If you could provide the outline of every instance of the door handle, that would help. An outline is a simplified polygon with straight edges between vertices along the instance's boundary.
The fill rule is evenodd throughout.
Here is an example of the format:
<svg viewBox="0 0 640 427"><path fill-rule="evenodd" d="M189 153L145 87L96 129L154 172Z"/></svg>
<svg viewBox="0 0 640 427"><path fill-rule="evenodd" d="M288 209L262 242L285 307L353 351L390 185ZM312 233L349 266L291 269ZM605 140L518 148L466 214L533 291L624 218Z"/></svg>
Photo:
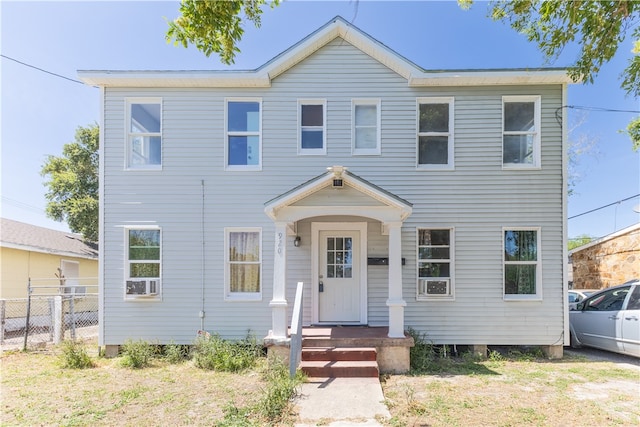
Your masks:
<svg viewBox="0 0 640 427"><path fill-rule="evenodd" d="M637 316L631 316L629 317L625 317L625 320L633 320L637 321L639 320Z"/></svg>
<svg viewBox="0 0 640 427"><path fill-rule="evenodd" d="M324 292L324 286L323 281L319 281L319 292Z"/></svg>
<svg viewBox="0 0 640 427"><path fill-rule="evenodd" d="M617 320L620 318L616 316L611 316L609 317L608 318L608 319L613 320Z"/></svg>

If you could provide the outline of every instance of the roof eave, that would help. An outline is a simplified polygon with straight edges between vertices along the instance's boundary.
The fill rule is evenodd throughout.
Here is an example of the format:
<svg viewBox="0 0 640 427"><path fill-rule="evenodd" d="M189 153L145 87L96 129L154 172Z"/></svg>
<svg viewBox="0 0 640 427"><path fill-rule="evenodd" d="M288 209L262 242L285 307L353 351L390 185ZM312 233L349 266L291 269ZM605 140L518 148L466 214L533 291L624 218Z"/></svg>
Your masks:
<svg viewBox="0 0 640 427"><path fill-rule="evenodd" d="M566 70L562 69L554 69L522 70L515 69L511 70L479 70L447 71L426 72L410 75L409 80L409 87L448 86L477 86L505 85L560 84L569 84L574 82L568 75Z"/></svg>
<svg viewBox="0 0 640 427"><path fill-rule="evenodd" d="M88 85L106 87L239 87L271 87L271 80L269 75L263 72L248 71L234 72L199 71L120 71L98 70L79 70L78 75L79 79Z"/></svg>

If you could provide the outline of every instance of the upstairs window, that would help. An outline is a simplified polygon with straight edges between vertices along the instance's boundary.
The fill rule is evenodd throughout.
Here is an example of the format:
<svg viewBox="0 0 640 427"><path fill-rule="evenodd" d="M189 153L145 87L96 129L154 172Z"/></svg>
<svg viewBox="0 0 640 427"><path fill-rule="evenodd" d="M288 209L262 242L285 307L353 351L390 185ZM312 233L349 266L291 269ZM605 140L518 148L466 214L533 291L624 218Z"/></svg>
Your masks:
<svg viewBox="0 0 640 427"><path fill-rule="evenodd" d="M227 100L227 110L226 131L227 135L226 164L226 169L231 170L261 170L261 100Z"/></svg>
<svg viewBox="0 0 640 427"><path fill-rule="evenodd" d="M125 293L126 297L131 298L146 296L155 296L160 293L161 267L161 230L157 228L130 228L126 230L126 274Z"/></svg>
<svg viewBox="0 0 640 427"><path fill-rule="evenodd" d="M310 155L321 155L326 154L326 127L325 123L326 107L326 102L323 100L301 100L299 103L299 154Z"/></svg>
<svg viewBox="0 0 640 427"><path fill-rule="evenodd" d="M540 96L504 96L503 101L503 168L535 168L540 167Z"/></svg>
<svg viewBox="0 0 640 427"><path fill-rule="evenodd" d="M453 229L426 229L418 228L418 235L417 255L418 265L418 281L417 300L436 299L453 299Z"/></svg>
<svg viewBox="0 0 640 427"><path fill-rule="evenodd" d="M537 227L528 229L505 229L503 233L504 240L503 241L504 253L503 258L504 266L504 295L505 299L527 299L538 298L542 295L540 290L541 276L540 231Z"/></svg>
<svg viewBox="0 0 640 427"><path fill-rule="evenodd" d="M454 102L453 98L420 98L418 101L418 129L417 158L418 168L429 169L449 169L453 168L453 159L454 155L453 140L453 108Z"/></svg>
<svg viewBox="0 0 640 427"><path fill-rule="evenodd" d="M225 258L225 298L231 300L261 300L261 228L227 228L225 231L225 241L226 245Z"/></svg>
<svg viewBox="0 0 640 427"><path fill-rule="evenodd" d="M162 105L160 99L128 99L127 104L127 142L126 165L127 169L160 169L162 164L162 126L161 119Z"/></svg>
<svg viewBox="0 0 640 427"><path fill-rule="evenodd" d="M352 134L353 146L352 150L354 155L378 155L381 153L380 120L380 100L374 99L365 99L361 100L353 100L353 114L352 121L353 125Z"/></svg>

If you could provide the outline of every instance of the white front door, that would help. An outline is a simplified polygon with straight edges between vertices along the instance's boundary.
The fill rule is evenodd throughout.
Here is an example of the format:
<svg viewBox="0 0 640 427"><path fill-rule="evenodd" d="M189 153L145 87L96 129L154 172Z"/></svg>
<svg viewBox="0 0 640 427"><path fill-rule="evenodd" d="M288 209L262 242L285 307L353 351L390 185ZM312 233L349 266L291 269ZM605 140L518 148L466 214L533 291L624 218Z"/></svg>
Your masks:
<svg viewBox="0 0 640 427"><path fill-rule="evenodd" d="M360 230L325 230L319 232L318 251L319 256L318 265L318 322L344 323L361 322L361 271Z"/></svg>

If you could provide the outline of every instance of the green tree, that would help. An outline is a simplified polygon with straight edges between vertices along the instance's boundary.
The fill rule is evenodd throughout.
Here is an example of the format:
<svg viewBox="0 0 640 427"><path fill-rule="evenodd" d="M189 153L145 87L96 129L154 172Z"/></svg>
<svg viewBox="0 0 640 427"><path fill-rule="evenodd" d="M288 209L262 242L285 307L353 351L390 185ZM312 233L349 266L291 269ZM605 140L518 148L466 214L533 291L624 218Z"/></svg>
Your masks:
<svg viewBox="0 0 640 427"><path fill-rule="evenodd" d="M244 32L242 26L243 18L254 23L259 28L261 24L262 6L268 3L273 7L279 4L281 0L229 0L225 1L215 0L181 0L180 9L180 16L173 21L168 22L169 28L166 35L167 41L185 47L192 44L208 57L213 53L218 53L222 62L226 64L232 64L236 55L239 51L237 44L240 40Z"/></svg>
<svg viewBox="0 0 640 427"><path fill-rule="evenodd" d="M568 240L568 249L569 251L576 248L587 244L594 240L594 238L588 235L584 234Z"/></svg>
<svg viewBox="0 0 640 427"><path fill-rule="evenodd" d="M75 142L64 144L62 156L58 157L52 155L48 156L41 170L41 175L46 178L45 185L48 189L45 195L48 201L46 209L48 217L61 222L66 221L70 229L74 232L81 233L86 240L97 241L99 233L98 218L99 197L98 192L99 186L98 179L99 159L98 155L99 141L99 128L96 123L87 127L78 127L75 136Z"/></svg>
<svg viewBox="0 0 640 427"><path fill-rule="evenodd" d="M638 23L640 16L640 1L636 0L621 1L617 0L601 1L533 0L510 0L508 1L494 1L491 6L491 15L493 19L509 23L513 29L525 35L529 41L535 42L548 61L556 60L566 47L574 45L579 46L578 60L569 69L569 75L575 82L593 83L603 64L611 60L629 32L635 43L627 66L621 74L621 86L628 95L636 98L640 97L640 27ZM630 136L635 150L640 149L640 116L632 121L625 131ZM467 8L474 2L471 0L459 0L460 7Z"/></svg>

